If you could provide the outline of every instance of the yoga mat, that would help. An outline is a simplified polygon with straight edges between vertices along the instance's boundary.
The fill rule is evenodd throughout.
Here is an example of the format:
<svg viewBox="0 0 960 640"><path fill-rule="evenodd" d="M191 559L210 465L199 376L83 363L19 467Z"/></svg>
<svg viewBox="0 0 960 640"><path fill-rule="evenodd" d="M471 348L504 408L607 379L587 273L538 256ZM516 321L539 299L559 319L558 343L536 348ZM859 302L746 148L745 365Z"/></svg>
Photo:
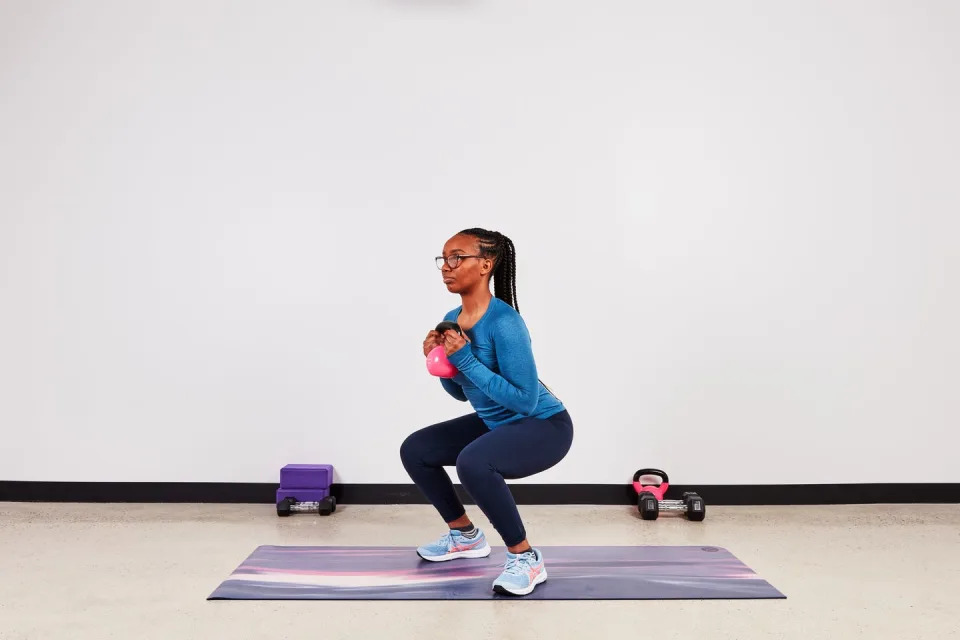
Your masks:
<svg viewBox="0 0 960 640"><path fill-rule="evenodd" d="M301 546L259 546L207 599L213 600L483 600L515 598L495 593L491 584L503 569L506 549L498 547L485 559L459 559L438 563L423 561L411 547ZM549 579L524 598L538 600L623 599L766 599L786 597L724 548L700 546L561 546L541 547Z"/></svg>

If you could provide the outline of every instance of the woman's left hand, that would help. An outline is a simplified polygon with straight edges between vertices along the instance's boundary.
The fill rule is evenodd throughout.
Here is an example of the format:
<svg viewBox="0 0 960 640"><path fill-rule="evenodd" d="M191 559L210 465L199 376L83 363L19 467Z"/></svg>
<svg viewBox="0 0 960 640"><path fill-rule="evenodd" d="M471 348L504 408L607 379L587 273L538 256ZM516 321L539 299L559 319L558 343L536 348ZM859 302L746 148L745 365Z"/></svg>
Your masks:
<svg viewBox="0 0 960 640"><path fill-rule="evenodd" d="M442 339L445 353L448 357L465 346L467 344L466 335L462 336L452 329L444 332Z"/></svg>

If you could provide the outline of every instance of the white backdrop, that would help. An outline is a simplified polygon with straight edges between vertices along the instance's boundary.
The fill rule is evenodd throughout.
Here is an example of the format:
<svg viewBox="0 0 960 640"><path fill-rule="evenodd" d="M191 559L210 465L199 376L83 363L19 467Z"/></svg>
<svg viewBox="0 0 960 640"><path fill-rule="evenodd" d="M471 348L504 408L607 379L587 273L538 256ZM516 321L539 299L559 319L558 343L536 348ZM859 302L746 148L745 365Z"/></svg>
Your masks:
<svg viewBox="0 0 960 640"><path fill-rule="evenodd" d="M576 423L575 444L566 461L531 482L621 483L640 466L662 466L680 483L877 482L906 465L914 481L958 482L960 275L960 4L944 1L685 2L534 0L373 0L269 3L227 0L0 3L0 480L274 482L287 462L330 462L342 483L408 482L396 452L408 431L467 411L424 372L421 338L458 300L445 291L432 261L450 234L469 225L501 229L517 244L519 303L532 333L541 376L566 402Z"/></svg>

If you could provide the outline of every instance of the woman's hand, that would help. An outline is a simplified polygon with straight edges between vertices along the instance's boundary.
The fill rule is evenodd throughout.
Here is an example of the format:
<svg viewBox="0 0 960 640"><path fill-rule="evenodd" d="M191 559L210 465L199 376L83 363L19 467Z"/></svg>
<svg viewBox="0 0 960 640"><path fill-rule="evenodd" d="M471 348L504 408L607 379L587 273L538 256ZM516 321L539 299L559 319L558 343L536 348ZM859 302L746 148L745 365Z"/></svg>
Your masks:
<svg viewBox="0 0 960 640"><path fill-rule="evenodd" d="M432 350L438 346L443 345L443 340L441 334L435 330L431 330L427 335L427 336L423 343L423 348L424 356L427 357Z"/></svg>
<svg viewBox="0 0 960 640"><path fill-rule="evenodd" d="M445 349L445 352L448 357L465 346L467 344L466 335L462 336L452 329L446 331L442 336L442 343Z"/></svg>

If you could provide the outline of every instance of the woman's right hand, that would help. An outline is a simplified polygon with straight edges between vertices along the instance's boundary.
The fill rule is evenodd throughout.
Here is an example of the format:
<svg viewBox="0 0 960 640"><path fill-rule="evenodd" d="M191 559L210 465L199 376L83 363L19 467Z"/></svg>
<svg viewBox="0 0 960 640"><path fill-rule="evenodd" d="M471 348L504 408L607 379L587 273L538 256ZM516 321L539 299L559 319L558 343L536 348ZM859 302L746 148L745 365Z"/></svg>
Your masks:
<svg viewBox="0 0 960 640"><path fill-rule="evenodd" d="M424 340L423 347L424 356L427 357L434 348L443 344L442 337L440 333L435 330L431 330L427 335L426 339Z"/></svg>

